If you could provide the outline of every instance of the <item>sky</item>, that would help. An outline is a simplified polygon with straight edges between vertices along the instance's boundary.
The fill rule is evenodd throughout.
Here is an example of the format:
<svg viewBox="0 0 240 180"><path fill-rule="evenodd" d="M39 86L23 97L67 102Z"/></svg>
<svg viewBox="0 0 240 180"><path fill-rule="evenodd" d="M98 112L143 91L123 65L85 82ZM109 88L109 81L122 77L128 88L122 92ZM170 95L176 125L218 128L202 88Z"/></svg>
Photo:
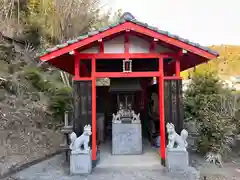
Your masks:
<svg viewBox="0 0 240 180"><path fill-rule="evenodd" d="M194 42L199 43L203 45L218 45L225 44L240 45L240 0L110 0L108 5L114 10L121 8L124 12L129 12L137 19L145 22L151 25L158 27L159 29L168 31L171 33L190 40Z"/></svg>

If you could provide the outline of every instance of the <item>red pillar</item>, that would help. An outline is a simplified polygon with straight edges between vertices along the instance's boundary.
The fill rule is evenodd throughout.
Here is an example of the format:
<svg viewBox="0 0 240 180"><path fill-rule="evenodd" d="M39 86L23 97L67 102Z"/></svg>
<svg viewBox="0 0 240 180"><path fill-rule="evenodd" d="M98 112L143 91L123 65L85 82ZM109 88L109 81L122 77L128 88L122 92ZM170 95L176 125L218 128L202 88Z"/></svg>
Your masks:
<svg viewBox="0 0 240 180"><path fill-rule="evenodd" d="M179 77L180 77L180 57L177 57L175 63L175 75Z"/></svg>
<svg viewBox="0 0 240 180"><path fill-rule="evenodd" d="M165 126L164 109L164 80L163 63L163 58L159 58L159 79L158 83L159 87L159 109L160 131L160 146L161 162L164 167L165 165L166 159L165 136Z"/></svg>
<svg viewBox="0 0 240 180"><path fill-rule="evenodd" d="M74 57L74 75L75 75L73 79L74 80L75 79L76 80L80 78L80 59L78 55L78 53L75 49L74 51L74 55L73 53Z"/></svg>
<svg viewBox="0 0 240 180"><path fill-rule="evenodd" d="M97 147L95 146L97 145L96 142L96 79L95 75L96 69L96 60L94 57L92 60L92 72L91 76L92 82L92 160L96 160Z"/></svg>

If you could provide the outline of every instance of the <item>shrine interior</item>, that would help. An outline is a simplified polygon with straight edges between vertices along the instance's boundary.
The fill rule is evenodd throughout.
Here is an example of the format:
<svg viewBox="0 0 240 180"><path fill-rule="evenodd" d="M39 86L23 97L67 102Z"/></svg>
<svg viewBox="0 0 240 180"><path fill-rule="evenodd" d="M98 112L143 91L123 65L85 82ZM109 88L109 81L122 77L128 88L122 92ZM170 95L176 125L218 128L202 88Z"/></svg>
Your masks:
<svg viewBox="0 0 240 180"><path fill-rule="evenodd" d="M159 118L158 95L157 86L153 84L153 78L111 78L109 86L97 86L97 140L98 144L106 142L111 142L112 138L112 123L113 113L116 114L119 109L119 103L123 103L124 107L131 103L132 108L136 114L140 113L140 118L142 126L142 138L146 143L146 138L154 147L159 147L159 142L158 138L160 125L159 124Z"/></svg>

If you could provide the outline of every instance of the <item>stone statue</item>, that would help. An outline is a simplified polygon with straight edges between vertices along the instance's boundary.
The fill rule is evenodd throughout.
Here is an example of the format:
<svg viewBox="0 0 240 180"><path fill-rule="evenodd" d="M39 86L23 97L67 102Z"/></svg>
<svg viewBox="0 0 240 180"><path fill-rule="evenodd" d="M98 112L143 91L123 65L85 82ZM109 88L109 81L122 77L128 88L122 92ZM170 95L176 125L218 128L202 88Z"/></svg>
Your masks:
<svg viewBox="0 0 240 180"><path fill-rule="evenodd" d="M120 114L118 113L115 115L113 112L113 117L112 121L116 122L114 121L120 121Z"/></svg>
<svg viewBox="0 0 240 180"><path fill-rule="evenodd" d="M133 113L133 117L132 120L135 121L140 121L140 113L137 114Z"/></svg>
<svg viewBox="0 0 240 180"><path fill-rule="evenodd" d="M216 153L210 152L208 153L207 153L206 157L206 161L210 163L213 163L214 165L218 165L219 167L223 167L222 157L220 153Z"/></svg>
<svg viewBox="0 0 240 180"><path fill-rule="evenodd" d="M171 123L167 123L166 128L167 126L168 139L168 143L167 148L171 149L182 150L186 151L186 148L188 144L186 140L187 140L188 134L188 133L184 128L181 132L181 135L179 135L176 133L174 125ZM177 147L174 146L176 142L177 146Z"/></svg>
<svg viewBox="0 0 240 180"><path fill-rule="evenodd" d="M127 106L128 107L124 109L123 105L121 102L119 105L119 109L117 113L115 115L113 112L113 116L112 121L116 123L122 123L120 122L124 119L129 119L133 122L140 122L140 113L136 114L132 108L132 104L128 104Z"/></svg>
<svg viewBox="0 0 240 180"><path fill-rule="evenodd" d="M77 136L75 132L72 132L70 135L70 139L71 143L69 148L72 150L72 153L77 153L81 152L82 153L88 153L90 149L89 145L90 137L91 133L92 135L91 129L91 125L85 125L84 127L84 131L81 136L80 135L77 139ZM83 149L82 147L83 145Z"/></svg>
<svg viewBox="0 0 240 180"><path fill-rule="evenodd" d="M122 103L120 103L119 106L119 112L118 110L117 114L121 114L120 115L124 113L124 107Z"/></svg>

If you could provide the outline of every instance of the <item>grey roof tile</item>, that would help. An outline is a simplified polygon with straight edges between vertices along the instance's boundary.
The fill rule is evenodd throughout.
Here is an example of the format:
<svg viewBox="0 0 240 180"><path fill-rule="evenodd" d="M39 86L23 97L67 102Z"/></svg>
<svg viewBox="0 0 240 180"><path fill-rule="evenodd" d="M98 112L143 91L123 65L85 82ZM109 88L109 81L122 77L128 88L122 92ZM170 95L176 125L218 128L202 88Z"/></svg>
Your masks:
<svg viewBox="0 0 240 180"><path fill-rule="evenodd" d="M112 28L117 26L121 23L113 23L115 24L111 24L110 27Z"/></svg>
<svg viewBox="0 0 240 180"><path fill-rule="evenodd" d="M149 29L155 31L159 30L158 29L158 28L152 26L148 26Z"/></svg>
<svg viewBox="0 0 240 180"><path fill-rule="evenodd" d="M46 53L47 51L48 53L54 51L58 49L57 47L52 47L54 48L50 48L46 49Z"/></svg>
<svg viewBox="0 0 240 180"><path fill-rule="evenodd" d="M175 39L179 40L179 36L177 35L173 35L173 39L174 37Z"/></svg>
<svg viewBox="0 0 240 180"><path fill-rule="evenodd" d="M67 44L72 44L77 42L79 41L73 40L69 40L68 39Z"/></svg>
<svg viewBox="0 0 240 180"><path fill-rule="evenodd" d="M69 45L66 43L63 44L56 45L58 46L56 47L60 48L58 49L63 48Z"/></svg>
<svg viewBox="0 0 240 180"><path fill-rule="evenodd" d="M168 33L169 32L165 31L158 29L157 32L164 35L168 35Z"/></svg>
<svg viewBox="0 0 240 180"><path fill-rule="evenodd" d="M103 32L109 29L111 27L108 26L106 27L100 28L99 31L102 32Z"/></svg>
<svg viewBox="0 0 240 180"><path fill-rule="evenodd" d="M193 46L197 46L196 43L192 42L191 43L188 39L187 41L184 41Z"/></svg>
<svg viewBox="0 0 240 180"><path fill-rule="evenodd" d="M127 21L124 19L120 19L119 22L121 24L125 23Z"/></svg>
<svg viewBox="0 0 240 180"><path fill-rule="evenodd" d="M208 51L209 48L208 48L204 46L199 47L204 50Z"/></svg>
<svg viewBox="0 0 240 180"><path fill-rule="evenodd" d="M145 27L147 27L145 23L138 21L137 21L133 23L135 23L135 24Z"/></svg>
<svg viewBox="0 0 240 180"><path fill-rule="evenodd" d="M88 36L90 36L90 37L94 35L99 34L99 31L90 31L92 32L88 32Z"/></svg>
<svg viewBox="0 0 240 180"><path fill-rule="evenodd" d="M130 12L126 12L122 15L121 19L124 19L130 21L135 19L135 18Z"/></svg>
<svg viewBox="0 0 240 180"><path fill-rule="evenodd" d="M190 43L188 39L183 39L183 42L190 44L191 42Z"/></svg>
<svg viewBox="0 0 240 180"><path fill-rule="evenodd" d="M82 35L76 38L79 40L82 40L87 38L89 36L87 35Z"/></svg>
<svg viewBox="0 0 240 180"><path fill-rule="evenodd" d="M176 36L168 32L168 36L172 38L174 38Z"/></svg>

